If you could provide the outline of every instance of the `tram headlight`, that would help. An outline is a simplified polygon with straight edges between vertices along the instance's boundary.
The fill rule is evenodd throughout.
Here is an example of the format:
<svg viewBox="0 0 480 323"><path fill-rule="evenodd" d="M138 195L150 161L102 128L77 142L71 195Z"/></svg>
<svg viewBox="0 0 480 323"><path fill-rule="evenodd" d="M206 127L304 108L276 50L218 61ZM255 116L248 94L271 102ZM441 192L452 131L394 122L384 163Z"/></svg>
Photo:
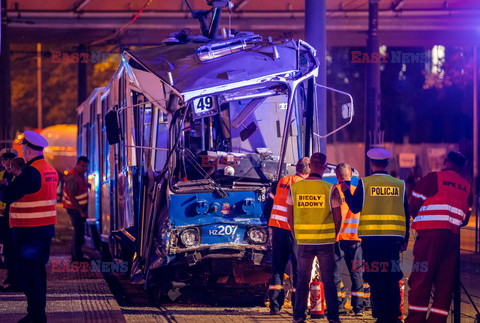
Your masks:
<svg viewBox="0 0 480 323"><path fill-rule="evenodd" d="M256 227L251 227L251 228L247 230L247 235L248 239L251 243L258 244L265 244L267 241L268 237L268 233L266 228Z"/></svg>
<svg viewBox="0 0 480 323"><path fill-rule="evenodd" d="M198 245L200 242L200 235L198 230L194 228L187 228L180 233L180 239L182 243L185 247L192 247Z"/></svg>

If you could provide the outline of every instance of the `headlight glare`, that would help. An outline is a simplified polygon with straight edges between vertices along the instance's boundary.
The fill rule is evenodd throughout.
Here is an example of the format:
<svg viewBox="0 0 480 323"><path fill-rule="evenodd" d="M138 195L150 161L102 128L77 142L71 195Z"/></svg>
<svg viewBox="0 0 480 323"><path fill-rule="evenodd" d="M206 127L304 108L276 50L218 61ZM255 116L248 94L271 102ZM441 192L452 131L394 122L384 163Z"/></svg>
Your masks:
<svg viewBox="0 0 480 323"><path fill-rule="evenodd" d="M188 229L183 230L180 235L180 240L185 247L192 247L198 245L200 242L200 236L198 230L194 228L186 228Z"/></svg>
<svg viewBox="0 0 480 323"><path fill-rule="evenodd" d="M267 242L268 236L267 229L265 228L257 227L253 227L249 229L248 228L247 235L248 238L252 243L257 244L264 244Z"/></svg>

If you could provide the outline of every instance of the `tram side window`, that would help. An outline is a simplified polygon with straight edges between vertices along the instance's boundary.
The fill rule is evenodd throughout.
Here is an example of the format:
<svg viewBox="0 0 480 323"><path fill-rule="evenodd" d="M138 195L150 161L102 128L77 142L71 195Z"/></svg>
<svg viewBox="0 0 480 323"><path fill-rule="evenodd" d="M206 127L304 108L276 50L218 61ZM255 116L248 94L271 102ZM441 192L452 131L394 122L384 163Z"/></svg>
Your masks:
<svg viewBox="0 0 480 323"><path fill-rule="evenodd" d="M101 153L100 155L101 173L105 179L110 178L108 161L110 149L110 146L107 140L106 130L106 126L103 118L100 122L101 126L100 130L101 142ZM107 112L108 108L108 95L102 97L101 103L102 111L101 116L105 116Z"/></svg>
<svg viewBox="0 0 480 323"><path fill-rule="evenodd" d="M164 168L167 161L169 142L169 123L172 116L162 111L167 111L167 106L170 104L175 105L178 98L171 94L171 90L162 83L162 87L158 89L160 94L162 94L163 100L158 100L153 103L152 118L152 146L156 148L153 152L154 158L152 162L152 168L157 172L161 172Z"/></svg>
<svg viewBox="0 0 480 323"><path fill-rule="evenodd" d="M119 120L120 128L122 132L122 136L125 140L125 143L128 143L127 115L127 109L122 109L119 113ZM125 77L122 75L119 80L118 84L119 90L118 95L120 104L119 108L122 108L126 106L125 91L124 92L125 86ZM127 166L127 149L122 144L119 148L119 159L118 163L119 167L118 171L122 172Z"/></svg>
<svg viewBox="0 0 480 323"><path fill-rule="evenodd" d="M88 127L89 137L88 144L87 142L88 148L88 156L90 160L88 167L88 172L92 172L97 169L97 160L98 150L97 152L98 146L97 144L98 140L97 135L98 131L97 126L98 128L97 118L96 105L97 99L95 98L90 105L90 122Z"/></svg>
<svg viewBox="0 0 480 323"><path fill-rule="evenodd" d="M136 91L132 91L132 97L134 108L134 116L135 120L134 125L134 138L136 139L135 144L136 146L145 147L151 147L152 135L152 115L153 113L152 104L144 94ZM142 160L147 164L151 161L152 151L151 149L136 148L137 160ZM145 157L143 159L142 153Z"/></svg>
<svg viewBox="0 0 480 323"><path fill-rule="evenodd" d="M149 101L144 94L136 91L132 91L132 102L134 106L135 128L135 136L136 140L135 145L140 146L149 146L151 142L152 110L152 105Z"/></svg>
<svg viewBox="0 0 480 323"><path fill-rule="evenodd" d="M168 115L163 113L159 108L156 108L153 119L157 121L156 141L154 144L154 148L162 148L155 150L155 158L154 165L155 171L159 172L163 170L164 167L167 160L168 150L168 142L169 138L168 125Z"/></svg>
<svg viewBox="0 0 480 323"><path fill-rule="evenodd" d="M77 121L78 136L77 139L77 150L79 155L83 155L84 150L84 143L83 145L84 138L84 134L82 126L83 124L83 111L78 114Z"/></svg>

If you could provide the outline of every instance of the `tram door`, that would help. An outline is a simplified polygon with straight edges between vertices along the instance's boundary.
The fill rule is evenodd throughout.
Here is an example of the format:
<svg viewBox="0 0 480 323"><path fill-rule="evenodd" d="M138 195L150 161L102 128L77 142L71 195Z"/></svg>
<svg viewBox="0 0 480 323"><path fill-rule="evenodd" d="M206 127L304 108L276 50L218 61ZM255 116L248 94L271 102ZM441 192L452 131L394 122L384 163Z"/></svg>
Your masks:
<svg viewBox="0 0 480 323"><path fill-rule="evenodd" d="M135 212L134 205L133 175L137 172L137 163L135 153L135 136L132 131L133 115L132 109L127 107L132 105L130 95L127 96L125 75L122 75L118 81L118 94L119 108L118 117L123 139L123 143L116 145L116 182L117 194L116 198L117 204L117 211L114 228L117 230L134 226L134 216Z"/></svg>
<svg viewBox="0 0 480 323"><path fill-rule="evenodd" d="M88 134L88 138L86 154L90 161L87 174L88 174L87 179L89 185L88 206L88 216L86 229L87 237L86 242L92 247L100 248L99 228L100 214L100 195L98 195L100 175L100 146L101 148L100 135L101 119L100 100L99 96L100 92L98 88L90 102L89 109L89 123L86 129Z"/></svg>
<svg viewBox="0 0 480 323"><path fill-rule="evenodd" d="M115 157L114 146L110 145L107 141L106 127L102 119L102 128L100 132L101 140L102 144L101 149L100 178L101 212L100 230L102 241L107 242L110 235L113 222L112 220L115 213L115 198L116 194L115 187ZM102 115L105 116L108 110L110 101L110 92L107 92L102 96L101 101Z"/></svg>
<svg viewBox="0 0 480 323"><path fill-rule="evenodd" d="M89 115L90 119L88 128L89 138L87 153L87 156L90 161L88 168L88 175L87 179L90 187L89 200L88 207L89 221L93 222L99 220L100 216L100 202L99 195L97 194L99 187L98 183L99 183L100 158L99 151L100 144L99 131L99 123L100 119L99 110L97 113L97 107L98 95L91 101L89 108L91 109Z"/></svg>

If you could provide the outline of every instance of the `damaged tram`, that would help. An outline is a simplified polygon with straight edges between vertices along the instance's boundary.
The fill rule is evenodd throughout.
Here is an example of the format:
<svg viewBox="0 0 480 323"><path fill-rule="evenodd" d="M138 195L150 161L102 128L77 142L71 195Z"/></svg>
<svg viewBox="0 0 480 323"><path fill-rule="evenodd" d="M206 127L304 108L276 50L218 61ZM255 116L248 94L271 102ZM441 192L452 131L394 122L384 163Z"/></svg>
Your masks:
<svg viewBox="0 0 480 323"><path fill-rule="evenodd" d="M87 174L90 181L88 235L97 246L102 244L114 258L126 260L131 266L132 282L143 283L151 294L166 295L169 290L187 285L222 288L263 296L267 289L271 263L271 245L267 223L269 214L263 214L267 196L279 177L294 174L296 160L319 150L318 114L315 102L317 87L315 80L319 65L313 48L303 41L266 41L256 34L240 32L228 38L219 40L176 34L176 43L158 47L124 52L118 69L106 87L96 89L78 109L78 155L87 155L91 161ZM353 115L353 101L348 94L341 92L345 100L334 105L341 108L335 113L348 123Z"/></svg>

